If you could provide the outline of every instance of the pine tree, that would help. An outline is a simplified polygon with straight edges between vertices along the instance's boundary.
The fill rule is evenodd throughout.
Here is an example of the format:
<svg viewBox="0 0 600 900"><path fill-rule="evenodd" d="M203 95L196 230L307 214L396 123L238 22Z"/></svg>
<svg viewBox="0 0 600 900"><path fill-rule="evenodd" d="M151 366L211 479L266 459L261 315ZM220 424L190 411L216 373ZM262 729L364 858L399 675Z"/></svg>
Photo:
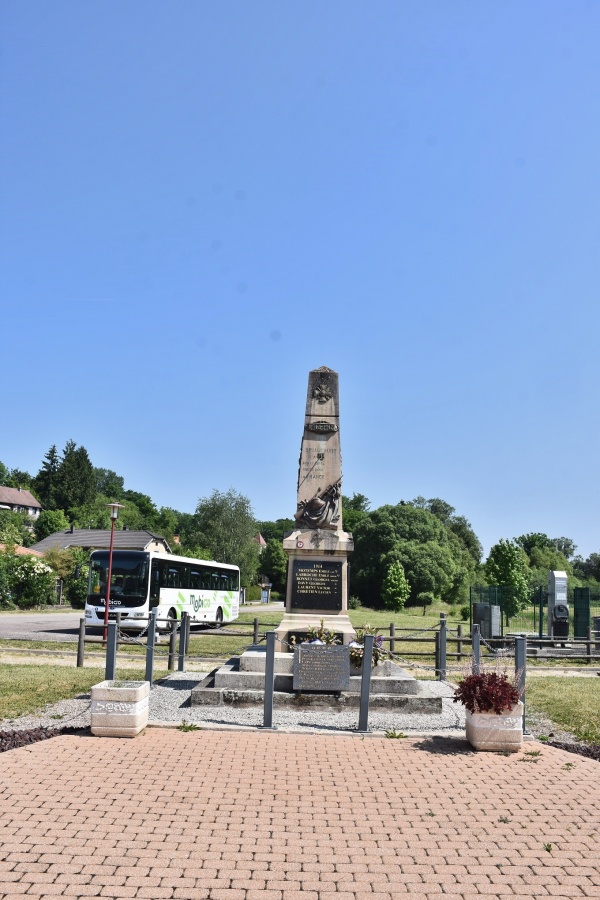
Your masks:
<svg viewBox="0 0 600 900"><path fill-rule="evenodd" d="M57 503L56 499L59 485L59 472L61 461L57 450L56 445L52 445L46 454L40 470L35 477L32 486L40 502L45 509L52 510L57 509Z"/></svg>
<svg viewBox="0 0 600 900"><path fill-rule="evenodd" d="M86 450L83 446L78 448L73 440L69 440L65 446L58 473L58 487L56 500L58 508L65 510L92 502L96 493L96 481L93 467Z"/></svg>

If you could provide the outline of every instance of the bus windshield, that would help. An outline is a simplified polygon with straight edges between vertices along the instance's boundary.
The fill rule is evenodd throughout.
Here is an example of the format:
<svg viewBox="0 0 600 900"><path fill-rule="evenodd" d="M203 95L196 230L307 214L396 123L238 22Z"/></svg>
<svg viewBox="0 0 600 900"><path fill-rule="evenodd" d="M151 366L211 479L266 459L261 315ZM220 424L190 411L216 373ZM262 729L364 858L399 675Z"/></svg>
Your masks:
<svg viewBox="0 0 600 900"><path fill-rule="evenodd" d="M120 606L137 606L142 605L146 602L148 587L148 554L132 551L114 551L112 561L110 599L111 605ZM92 555L90 563L90 578L88 596L88 602L95 605L104 605L106 597L109 562L109 553L105 551L97 551Z"/></svg>

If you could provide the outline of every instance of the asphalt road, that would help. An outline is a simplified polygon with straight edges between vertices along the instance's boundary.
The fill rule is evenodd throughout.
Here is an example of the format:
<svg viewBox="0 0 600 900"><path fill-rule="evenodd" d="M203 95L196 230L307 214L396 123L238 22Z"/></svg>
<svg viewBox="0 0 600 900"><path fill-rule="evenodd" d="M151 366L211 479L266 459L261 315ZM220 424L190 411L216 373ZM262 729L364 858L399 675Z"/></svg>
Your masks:
<svg viewBox="0 0 600 900"><path fill-rule="evenodd" d="M83 609L81 612L21 613L0 613L0 639L21 639L38 641L77 642L80 619L83 614Z"/></svg>

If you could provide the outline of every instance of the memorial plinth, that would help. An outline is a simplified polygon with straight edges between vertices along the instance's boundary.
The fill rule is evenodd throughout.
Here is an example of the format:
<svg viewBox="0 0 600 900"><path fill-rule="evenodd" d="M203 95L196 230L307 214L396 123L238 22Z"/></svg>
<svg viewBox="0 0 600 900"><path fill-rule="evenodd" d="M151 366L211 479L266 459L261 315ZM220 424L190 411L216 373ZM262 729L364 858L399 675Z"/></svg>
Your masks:
<svg viewBox="0 0 600 900"><path fill-rule="evenodd" d="M341 463L338 374L325 366L309 373L304 425L299 464L297 494L296 529L284 538L283 547L288 557L288 573L285 614L277 631L278 650L290 649L288 636L306 633L310 627L318 627L322 618L327 629L337 632L344 643L350 643L355 633L348 616L348 555L353 549L352 535L342 530Z"/></svg>

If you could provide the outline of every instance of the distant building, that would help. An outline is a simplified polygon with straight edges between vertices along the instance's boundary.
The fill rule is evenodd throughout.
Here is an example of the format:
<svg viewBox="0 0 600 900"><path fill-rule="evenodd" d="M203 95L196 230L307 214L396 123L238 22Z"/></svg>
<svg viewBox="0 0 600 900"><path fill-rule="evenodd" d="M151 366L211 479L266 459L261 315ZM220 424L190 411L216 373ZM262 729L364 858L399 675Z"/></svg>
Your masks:
<svg viewBox="0 0 600 900"><path fill-rule="evenodd" d="M52 547L66 548L79 547L87 550L110 549L111 530L87 529L78 529L72 528L52 534L41 541L33 545L32 549L43 553ZM125 528L114 531L114 550L120 549L156 551L171 553L171 548L165 539L148 531L135 531Z"/></svg>
<svg viewBox="0 0 600 900"><path fill-rule="evenodd" d="M0 509L7 509L16 512L26 512L33 519L37 519L40 514L42 507L38 500L27 490L20 488L16 488L0 486Z"/></svg>
<svg viewBox="0 0 600 900"><path fill-rule="evenodd" d="M28 556L42 557L43 553L32 549L21 546L15 546L13 550L16 556ZM6 552L6 545L0 542L0 552Z"/></svg>
<svg viewBox="0 0 600 900"><path fill-rule="evenodd" d="M255 543L257 543L259 548L259 552L261 555L267 545L266 541L259 532L253 539Z"/></svg>

